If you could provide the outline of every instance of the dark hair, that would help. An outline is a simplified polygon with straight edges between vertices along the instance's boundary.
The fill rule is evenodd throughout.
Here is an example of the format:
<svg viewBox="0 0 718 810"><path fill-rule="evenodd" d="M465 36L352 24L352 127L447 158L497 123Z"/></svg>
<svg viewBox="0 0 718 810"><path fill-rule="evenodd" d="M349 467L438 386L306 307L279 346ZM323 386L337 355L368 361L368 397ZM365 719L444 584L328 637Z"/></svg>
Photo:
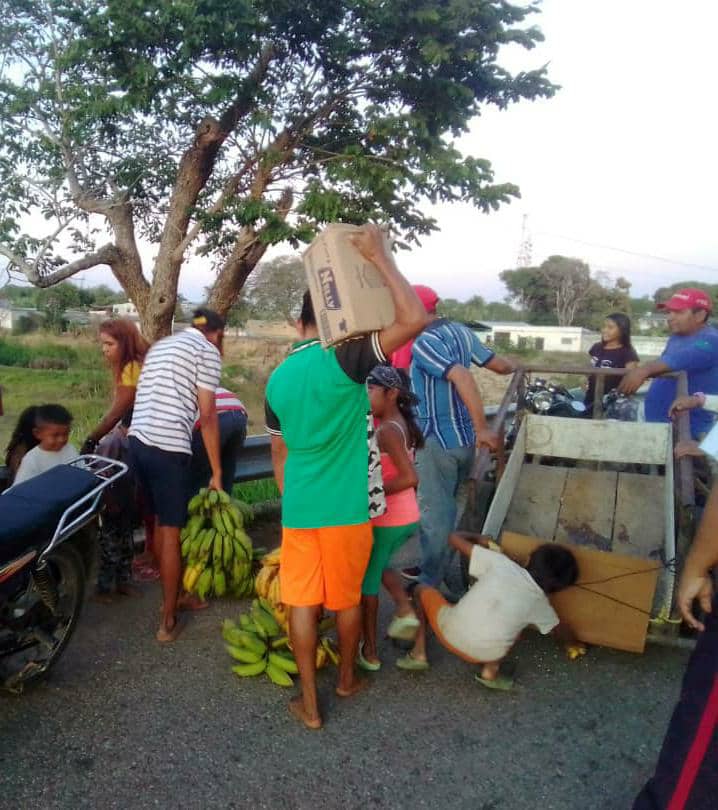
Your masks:
<svg viewBox="0 0 718 810"><path fill-rule="evenodd" d="M142 365L149 347L147 342L140 333L136 325L128 319L119 318L105 321L100 324L99 333L110 335L119 345L119 359L113 370L116 384L120 381L123 369L132 362L136 362Z"/></svg>
<svg viewBox="0 0 718 810"><path fill-rule="evenodd" d="M211 309L203 307L194 310L192 317L192 326L205 334L224 330L225 326L225 321L218 313Z"/></svg>
<svg viewBox="0 0 718 810"><path fill-rule="evenodd" d="M619 337L621 344L624 348L633 349L631 338L631 322L629 317L622 313L615 312L606 316L606 319L614 322L619 330Z"/></svg>
<svg viewBox="0 0 718 810"><path fill-rule="evenodd" d="M316 319L310 293L309 289L303 294L301 311L298 319L305 328L313 326L316 326Z"/></svg>
<svg viewBox="0 0 718 810"><path fill-rule="evenodd" d="M17 423L8 443L6 450L5 462L6 466L11 466L11 458L13 454L20 446L24 446L26 452L35 447L39 443L33 432L36 422L36 415L38 410L38 406L30 406L23 411L20 415Z"/></svg>
<svg viewBox="0 0 718 810"><path fill-rule="evenodd" d="M539 546L531 555L525 568L542 590L548 594L556 592L569 587L575 583L579 574L577 561L571 551L559 545L551 543L546 543Z"/></svg>
<svg viewBox="0 0 718 810"><path fill-rule="evenodd" d="M395 369L402 379L405 386L399 390L399 394L397 398L397 406L406 423L409 435L409 444L416 449L421 449L425 443L423 434L416 421L414 406L416 401L414 396L411 392L411 385L409 377L403 369Z"/></svg>
<svg viewBox="0 0 718 810"><path fill-rule="evenodd" d="M71 413L61 405L57 404L45 404L37 407L35 415L35 427L40 427L44 425L56 425L71 426L73 419Z"/></svg>

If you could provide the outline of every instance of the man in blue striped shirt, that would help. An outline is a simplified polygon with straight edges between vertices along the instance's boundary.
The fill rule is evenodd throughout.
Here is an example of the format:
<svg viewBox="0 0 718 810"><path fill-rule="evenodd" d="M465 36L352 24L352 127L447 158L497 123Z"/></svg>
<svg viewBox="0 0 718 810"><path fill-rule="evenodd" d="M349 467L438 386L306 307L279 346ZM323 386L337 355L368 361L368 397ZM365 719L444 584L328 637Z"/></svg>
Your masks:
<svg viewBox="0 0 718 810"><path fill-rule="evenodd" d="M436 588L443 579L450 556L447 537L454 530L457 516L456 498L458 489L470 474L476 447L485 446L496 451L499 439L488 427L478 386L470 370L471 363L501 374L514 372L514 363L496 355L482 344L473 331L462 324L438 317L436 311L437 295L433 307L427 305L431 322L413 343L411 371L412 387L418 398L417 419L425 437L425 447L417 452L418 494L421 517L421 543L422 557L420 573L411 568L404 573L407 577Z"/></svg>

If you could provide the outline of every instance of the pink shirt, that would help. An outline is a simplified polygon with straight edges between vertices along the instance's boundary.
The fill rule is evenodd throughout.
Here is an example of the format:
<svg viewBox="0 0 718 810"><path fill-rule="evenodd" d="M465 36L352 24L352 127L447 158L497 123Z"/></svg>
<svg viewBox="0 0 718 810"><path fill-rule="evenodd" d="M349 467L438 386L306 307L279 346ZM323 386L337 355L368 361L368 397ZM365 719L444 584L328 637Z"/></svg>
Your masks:
<svg viewBox="0 0 718 810"><path fill-rule="evenodd" d="M415 490L412 486L401 491L386 496L386 504L387 508L384 514L371 520L372 525L379 527L391 527L408 525L419 521L420 514ZM381 452L382 477L385 485L398 476L398 471L390 455ZM402 432L406 449L413 463L414 460L414 450L408 447L406 435L402 427L398 422L392 421Z"/></svg>

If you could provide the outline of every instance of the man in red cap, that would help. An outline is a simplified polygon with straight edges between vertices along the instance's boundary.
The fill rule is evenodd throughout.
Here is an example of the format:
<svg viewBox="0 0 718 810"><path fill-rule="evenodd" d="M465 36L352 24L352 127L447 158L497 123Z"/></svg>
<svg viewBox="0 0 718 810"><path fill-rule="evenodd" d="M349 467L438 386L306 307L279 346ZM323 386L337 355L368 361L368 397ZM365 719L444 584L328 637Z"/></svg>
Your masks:
<svg viewBox="0 0 718 810"><path fill-rule="evenodd" d="M437 305L439 301L439 296L432 288L422 285L412 285L428 314L435 315ZM413 340L411 340L399 348L392 354L390 359L391 365L397 368L402 369L408 372L411 365Z"/></svg>
<svg viewBox="0 0 718 810"><path fill-rule="evenodd" d="M619 387L620 392L632 395L647 379L656 377L651 384L645 402L645 417L648 422L670 422L669 410L676 397L676 379L658 376L671 371L685 371L688 375L688 394L718 394L718 331L707 323L712 309L712 301L705 291L693 287L679 290L658 308L668 312L668 324L672 333L660 358L631 370L624 377ZM691 411L691 430L694 440L702 437L712 426L713 418L708 412L701 408Z"/></svg>

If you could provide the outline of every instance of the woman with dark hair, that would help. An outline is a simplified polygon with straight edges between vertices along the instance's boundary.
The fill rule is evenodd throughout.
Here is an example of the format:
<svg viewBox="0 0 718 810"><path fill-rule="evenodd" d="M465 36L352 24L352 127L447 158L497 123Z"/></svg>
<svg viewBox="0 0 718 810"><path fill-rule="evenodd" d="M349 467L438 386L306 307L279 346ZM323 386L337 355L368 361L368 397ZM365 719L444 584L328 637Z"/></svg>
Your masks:
<svg viewBox="0 0 718 810"><path fill-rule="evenodd" d="M605 318L601 333L601 341L594 344L588 351L592 366L598 368L635 368L639 362L639 358L631 342L631 320L623 313L612 313ZM589 376L585 401L588 413L592 410L595 394L596 376ZM621 376L605 376L604 381L604 394L618 387L621 380Z"/></svg>
<svg viewBox="0 0 718 810"><path fill-rule="evenodd" d="M130 424L138 381L148 345L133 322L127 319L105 320L98 329L103 356L111 371L114 387L113 399L109 409L81 446L81 454L97 452L101 455L127 462L128 452L127 429ZM99 601L110 602L113 586L119 595L130 595L134 592L131 586L133 551L133 538L136 492L133 479L126 476L106 492L100 530L100 556L96 597ZM145 530L147 538L144 577L156 579L159 575L150 547L152 526Z"/></svg>

